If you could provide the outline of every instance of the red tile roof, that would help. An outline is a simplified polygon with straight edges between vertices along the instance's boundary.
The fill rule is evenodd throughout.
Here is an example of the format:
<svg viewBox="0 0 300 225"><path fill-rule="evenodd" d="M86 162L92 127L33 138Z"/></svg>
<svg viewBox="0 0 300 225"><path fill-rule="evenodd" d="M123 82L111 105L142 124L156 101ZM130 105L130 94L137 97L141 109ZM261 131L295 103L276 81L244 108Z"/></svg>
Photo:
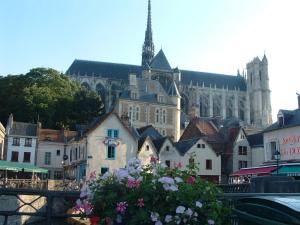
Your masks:
<svg viewBox="0 0 300 225"><path fill-rule="evenodd" d="M237 176L254 175L259 175L257 176L267 175L271 174L273 171L277 169L277 166L267 166L269 167L264 167L248 168L243 168L238 171L235 172L230 175L231 176Z"/></svg>

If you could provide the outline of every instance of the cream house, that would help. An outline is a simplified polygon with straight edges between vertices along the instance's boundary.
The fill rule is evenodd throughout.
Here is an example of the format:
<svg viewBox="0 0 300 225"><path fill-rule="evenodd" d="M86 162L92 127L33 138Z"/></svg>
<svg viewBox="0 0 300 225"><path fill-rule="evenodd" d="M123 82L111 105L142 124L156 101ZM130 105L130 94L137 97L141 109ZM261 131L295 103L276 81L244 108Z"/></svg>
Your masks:
<svg viewBox="0 0 300 225"><path fill-rule="evenodd" d="M90 124L80 137L70 141L67 150L68 160L66 160L67 170L71 178L80 179L94 171L98 174L102 174L108 171L113 171L117 169L125 167L128 161L132 158L137 156L137 151L138 147L137 136L131 128L123 123L117 114L111 112L98 118Z"/></svg>
<svg viewBox="0 0 300 225"><path fill-rule="evenodd" d="M138 152L137 156L139 160L140 159L142 165L149 165L152 157L157 158L158 158L157 150L152 140L148 135L147 137L143 137L139 139L138 144Z"/></svg>
<svg viewBox="0 0 300 225"><path fill-rule="evenodd" d="M242 168L252 167L252 152L245 132L244 129L240 128L239 131L236 136L233 144L232 159L232 171L236 171Z"/></svg>
<svg viewBox="0 0 300 225"><path fill-rule="evenodd" d="M196 138L183 140L176 143L175 142L175 146L179 153L181 157L178 158L177 161L182 163L182 169L186 169L188 165L192 163L196 165L199 169L198 175L205 179L216 183L220 183L221 173L221 156L218 152L213 149L211 145L206 141L204 137L202 138Z"/></svg>

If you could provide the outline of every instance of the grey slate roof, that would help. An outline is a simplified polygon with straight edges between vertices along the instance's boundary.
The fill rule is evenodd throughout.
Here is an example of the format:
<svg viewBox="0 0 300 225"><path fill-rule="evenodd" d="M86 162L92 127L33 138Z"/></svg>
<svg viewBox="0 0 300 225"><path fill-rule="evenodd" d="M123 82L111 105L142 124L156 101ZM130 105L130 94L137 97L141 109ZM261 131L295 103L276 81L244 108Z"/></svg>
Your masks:
<svg viewBox="0 0 300 225"><path fill-rule="evenodd" d="M92 76L98 76L115 79L124 79L126 82L128 79L128 75L131 73L137 74L141 74L142 70L142 67L133 65L114 63L102 62L83 60L79 60L75 59L69 68L66 72L66 74L71 75L76 74L74 75L78 75L85 76L83 75Z"/></svg>
<svg viewBox="0 0 300 225"><path fill-rule="evenodd" d="M295 109L297 110L279 110L283 113L284 119L284 124L283 126L279 126L278 122L273 123L273 124L266 128L263 132L267 132L279 129L282 129L296 126L300 126L300 109Z"/></svg>
<svg viewBox="0 0 300 225"><path fill-rule="evenodd" d="M10 130L9 135L27 136L37 136L37 124L26 123L22 122L13 122L12 126Z"/></svg>
<svg viewBox="0 0 300 225"><path fill-rule="evenodd" d="M257 133L255 134L247 135L247 139L248 141L250 146L253 147L262 147L264 146L263 139L263 133Z"/></svg>
<svg viewBox="0 0 300 225"><path fill-rule="evenodd" d="M153 143L157 150L157 151L161 151L160 150L163 144L168 137L163 137L163 138L152 140Z"/></svg>
<svg viewBox="0 0 300 225"><path fill-rule="evenodd" d="M84 60L78 60L74 60L74 61L66 72L66 74L70 75L91 76L99 76L107 78L123 80L128 83L128 76L131 72L141 76L142 70L142 66L124 64L101 62L92 61ZM212 88L216 85L217 88L223 88L231 90L239 89L242 91L246 91L246 84L244 78L240 76L227 75L221 74L202 72L183 70L181 70L181 82L186 85L192 84L201 86L204 82L204 87L212 87ZM162 51L162 54L157 54L153 61L153 65L151 66L154 70L157 69L170 70L167 60L162 59L165 57ZM162 62L158 62L159 59Z"/></svg>
<svg viewBox="0 0 300 225"><path fill-rule="evenodd" d="M180 154L183 156L192 146L196 144L196 142L200 139L199 137L197 138L189 139L180 141L176 143L175 142L175 146Z"/></svg>
<svg viewBox="0 0 300 225"><path fill-rule="evenodd" d="M142 127L137 129L137 131L141 138L143 138L148 136L152 139L158 139L162 138L162 135L151 125L147 125L149 126Z"/></svg>
<svg viewBox="0 0 300 225"><path fill-rule="evenodd" d="M150 64L150 67L154 69L163 70L171 71L171 67L162 49L157 53L157 54L152 60Z"/></svg>

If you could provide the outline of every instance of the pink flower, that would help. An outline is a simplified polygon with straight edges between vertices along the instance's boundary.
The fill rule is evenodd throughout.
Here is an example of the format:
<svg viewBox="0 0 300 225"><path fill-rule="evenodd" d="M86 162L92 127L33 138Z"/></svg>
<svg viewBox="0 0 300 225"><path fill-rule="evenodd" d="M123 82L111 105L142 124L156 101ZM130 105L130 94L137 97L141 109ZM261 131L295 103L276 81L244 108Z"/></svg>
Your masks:
<svg viewBox="0 0 300 225"><path fill-rule="evenodd" d="M143 208L144 206L144 200L145 199L142 198L138 199L137 204L138 207Z"/></svg>
<svg viewBox="0 0 300 225"><path fill-rule="evenodd" d="M96 171L94 171L90 173L89 178L92 179L96 179Z"/></svg>
<svg viewBox="0 0 300 225"><path fill-rule="evenodd" d="M116 208L117 212L119 212L123 214L124 214L127 208L128 204L125 202L119 202L118 204L117 202L117 207Z"/></svg>
<svg viewBox="0 0 300 225"><path fill-rule="evenodd" d="M141 181L139 180L132 179L128 179L127 182L126 186L129 188L138 188L140 185Z"/></svg>
<svg viewBox="0 0 300 225"><path fill-rule="evenodd" d="M150 161L150 163L155 164L157 163L157 158L153 156L151 156Z"/></svg>
<svg viewBox="0 0 300 225"><path fill-rule="evenodd" d="M197 179L193 176L190 176L187 181L187 183L192 184L194 184L196 180Z"/></svg>

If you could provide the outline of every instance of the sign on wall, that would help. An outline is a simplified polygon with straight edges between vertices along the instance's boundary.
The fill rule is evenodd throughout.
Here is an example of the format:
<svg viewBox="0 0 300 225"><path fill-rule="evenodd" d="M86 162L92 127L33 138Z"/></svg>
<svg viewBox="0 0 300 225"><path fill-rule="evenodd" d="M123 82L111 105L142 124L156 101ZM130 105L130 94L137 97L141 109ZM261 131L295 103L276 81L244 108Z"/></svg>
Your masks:
<svg viewBox="0 0 300 225"><path fill-rule="evenodd" d="M282 156L286 156L289 157L293 155L295 156L299 156L300 158L300 135L289 135L291 136L286 136L282 138L281 137L280 144L280 152Z"/></svg>
<svg viewBox="0 0 300 225"><path fill-rule="evenodd" d="M121 143L120 142L119 140L115 138L111 138L107 137L103 142L105 145L114 146L116 147L117 146Z"/></svg>

